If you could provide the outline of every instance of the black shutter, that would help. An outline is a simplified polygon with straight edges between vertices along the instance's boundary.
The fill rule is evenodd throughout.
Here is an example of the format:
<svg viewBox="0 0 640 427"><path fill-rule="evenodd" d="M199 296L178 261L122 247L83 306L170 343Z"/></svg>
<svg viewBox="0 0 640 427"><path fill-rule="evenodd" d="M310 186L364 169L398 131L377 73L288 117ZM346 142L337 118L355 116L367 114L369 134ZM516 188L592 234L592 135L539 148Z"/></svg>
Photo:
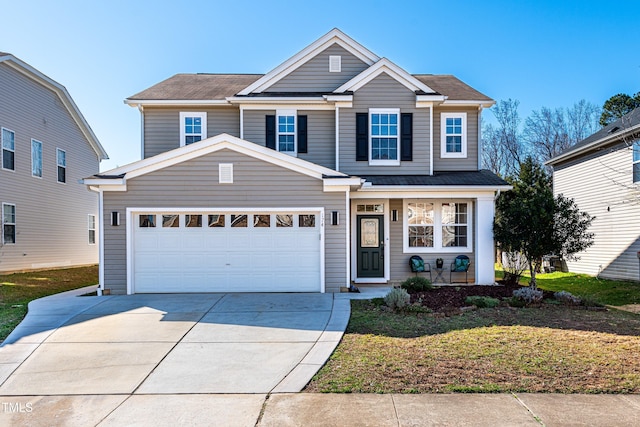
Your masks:
<svg viewBox="0 0 640 427"><path fill-rule="evenodd" d="M307 115L298 115L297 118L297 145L298 143L297 152L300 153L307 153Z"/></svg>
<svg viewBox="0 0 640 427"><path fill-rule="evenodd" d="M267 148L276 149L276 126L275 115L265 115L266 122L265 139Z"/></svg>
<svg viewBox="0 0 640 427"><path fill-rule="evenodd" d="M412 138L413 134L412 117L412 113L401 113L401 134L400 147L401 155L400 157L401 161L412 161Z"/></svg>
<svg viewBox="0 0 640 427"><path fill-rule="evenodd" d="M368 124L368 113L356 113L356 161L368 161L368 153L369 149L368 144L369 135Z"/></svg>

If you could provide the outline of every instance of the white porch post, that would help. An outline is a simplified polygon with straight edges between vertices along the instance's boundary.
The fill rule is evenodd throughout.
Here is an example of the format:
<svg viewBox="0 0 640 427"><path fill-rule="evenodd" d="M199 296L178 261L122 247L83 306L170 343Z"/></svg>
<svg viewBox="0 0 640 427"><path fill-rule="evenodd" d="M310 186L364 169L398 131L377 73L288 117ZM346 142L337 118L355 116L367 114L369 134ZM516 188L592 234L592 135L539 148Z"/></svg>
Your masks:
<svg viewBox="0 0 640 427"><path fill-rule="evenodd" d="M476 231L475 270L476 284L493 284L495 281L495 273L494 269L495 259L494 241L493 234L493 225L495 208L493 194L489 195L476 197Z"/></svg>

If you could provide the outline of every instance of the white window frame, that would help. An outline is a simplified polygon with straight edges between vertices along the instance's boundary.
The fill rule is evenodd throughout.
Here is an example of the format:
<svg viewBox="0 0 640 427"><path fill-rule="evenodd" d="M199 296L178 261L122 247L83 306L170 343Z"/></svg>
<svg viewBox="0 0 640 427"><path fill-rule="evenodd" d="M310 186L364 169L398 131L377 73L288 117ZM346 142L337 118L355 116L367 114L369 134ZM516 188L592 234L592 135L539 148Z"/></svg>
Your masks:
<svg viewBox="0 0 640 427"><path fill-rule="evenodd" d="M15 204L7 203L2 203L2 213L1 211L2 216L1 220L2 224L2 245L11 245L16 244L17 238L17 229L16 222L17 210ZM5 234L4 229L5 225L14 225L14 242L5 242ZM13 207L13 222L5 222L5 208L10 206Z"/></svg>
<svg viewBox="0 0 640 427"><path fill-rule="evenodd" d="M298 127L297 118L297 110L293 109L284 109L276 111L276 150L282 153L294 156L297 156L297 147L298 149L297 138ZM293 133L289 132L285 132L281 133L279 127L279 118L283 116L293 116L294 124L294 129ZM280 135L290 135L293 134L294 146L293 151L284 151L280 150Z"/></svg>
<svg viewBox="0 0 640 427"><path fill-rule="evenodd" d="M66 184L67 180L67 168L66 155L66 151L58 148L56 150L56 166L57 164L56 170L57 182L62 184ZM64 181L60 181L60 172L59 168L63 168L64 170ZM64 153L64 164L61 165L60 162L59 153Z"/></svg>
<svg viewBox="0 0 640 427"><path fill-rule="evenodd" d="M0 167L4 170L12 171L15 172L15 132L7 128L2 127L0 131L1 145L0 163ZM13 153L14 166L13 169L5 168L4 165L4 161L5 151ZM13 148L11 149L5 147L5 132L11 133L13 137L12 144L13 142Z"/></svg>
<svg viewBox="0 0 640 427"><path fill-rule="evenodd" d="M95 245L96 243L97 238L96 229L96 215L92 214L88 214L88 244L91 245ZM91 231L93 231L93 243L91 240Z"/></svg>
<svg viewBox="0 0 640 427"><path fill-rule="evenodd" d="M42 179L43 175L43 143L40 141L35 139L31 139L31 173L32 177L36 177L37 178ZM40 175L34 174L34 148L38 143L40 147Z"/></svg>
<svg viewBox="0 0 640 427"><path fill-rule="evenodd" d="M400 166L400 137L401 133L400 122L400 108L370 108L368 118L368 141L369 161L369 165L384 166ZM372 128L373 124L372 117L375 114L393 114L397 116L397 135L395 136L396 140L396 159L373 159L372 154L373 148L372 144L373 140ZM382 137L382 135L378 135L375 137Z"/></svg>
<svg viewBox="0 0 640 427"><path fill-rule="evenodd" d="M639 172L637 177L635 176L634 171L636 167L640 168L640 140L636 140L636 141L632 143L632 182L640 184L640 174ZM636 160L636 152L638 157Z"/></svg>
<svg viewBox="0 0 640 427"><path fill-rule="evenodd" d="M435 199L403 199L403 253L473 253L473 212L474 206L472 200L465 199L463 200L453 199L449 200ZM409 246L409 230L408 205L411 203L434 203L434 229L433 233L434 247L413 247ZM467 203L467 247L443 247L442 225L442 205L449 203Z"/></svg>
<svg viewBox="0 0 640 427"><path fill-rule="evenodd" d="M441 147L440 158L467 158L467 112L457 112L455 113L441 113L441 120L440 124L441 128ZM446 118L461 118L462 125L461 142L461 152L447 152L447 148L446 139L447 135L446 128ZM458 134L453 134L457 136Z"/></svg>
<svg viewBox="0 0 640 427"><path fill-rule="evenodd" d="M207 112L180 112L180 147L186 146L186 136L200 136L202 141L207 138ZM185 128L185 120L190 117L196 117L201 119L201 133L191 133L187 134Z"/></svg>

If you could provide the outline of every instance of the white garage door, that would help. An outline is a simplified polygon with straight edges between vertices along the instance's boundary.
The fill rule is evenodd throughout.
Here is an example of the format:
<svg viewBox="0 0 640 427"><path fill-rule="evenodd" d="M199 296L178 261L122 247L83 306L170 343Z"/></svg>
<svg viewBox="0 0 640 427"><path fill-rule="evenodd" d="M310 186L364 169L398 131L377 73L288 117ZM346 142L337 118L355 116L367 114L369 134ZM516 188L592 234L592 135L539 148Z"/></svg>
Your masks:
<svg viewBox="0 0 640 427"><path fill-rule="evenodd" d="M229 212L213 211L179 212L137 212L133 214L132 293L188 292L322 292L321 266L322 220L320 211L303 211L281 210L266 212L255 211Z"/></svg>

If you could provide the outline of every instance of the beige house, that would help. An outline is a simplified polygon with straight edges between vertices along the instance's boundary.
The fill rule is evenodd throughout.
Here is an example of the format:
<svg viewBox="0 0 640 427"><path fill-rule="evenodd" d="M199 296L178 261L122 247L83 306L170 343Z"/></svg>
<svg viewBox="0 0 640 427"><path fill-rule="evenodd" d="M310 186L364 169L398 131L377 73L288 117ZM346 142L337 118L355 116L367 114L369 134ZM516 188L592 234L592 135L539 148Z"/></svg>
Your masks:
<svg viewBox="0 0 640 427"><path fill-rule="evenodd" d="M384 284L410 277L409 257L419 255L432 264L441 256L447 265L461 254L471 259L468 281L483 284L494 283L493 217L495 192L510 189L506 182L480 167L479 129L482 110L495 102L451 75L412 74L360 44L335 28L266 74L178 74L124 100L142 114L142 160L86 179L85 183L100 195L102 229L101 289L114 293L167 292L338 292L353 284L370 283Z"/></svg>
<svg viewBox="0 0 640 427"><path fill-rule="evenodd" d="M553 169L554 194L562 194L575 200L579 208L596 217L588 231L595 233L594 244L580 255L580 260L567 262L570 271L595 275L606 278L628 280L640 280L640 109L636 109L624 117L609 125L547 162Z"/></svg>
<svg viewBox="0 0 640 427"><path fill-rule="evenodd" d="M98 197L81 183L81 179L99 171L99 162L108 156L65 88L29 65L10 54L0 52L0 136L1 142L0 165L0 196L2 232L0 244L0 272L4 272L94 264L98 262L99 237L97 224L98 212Z"/></svg>

